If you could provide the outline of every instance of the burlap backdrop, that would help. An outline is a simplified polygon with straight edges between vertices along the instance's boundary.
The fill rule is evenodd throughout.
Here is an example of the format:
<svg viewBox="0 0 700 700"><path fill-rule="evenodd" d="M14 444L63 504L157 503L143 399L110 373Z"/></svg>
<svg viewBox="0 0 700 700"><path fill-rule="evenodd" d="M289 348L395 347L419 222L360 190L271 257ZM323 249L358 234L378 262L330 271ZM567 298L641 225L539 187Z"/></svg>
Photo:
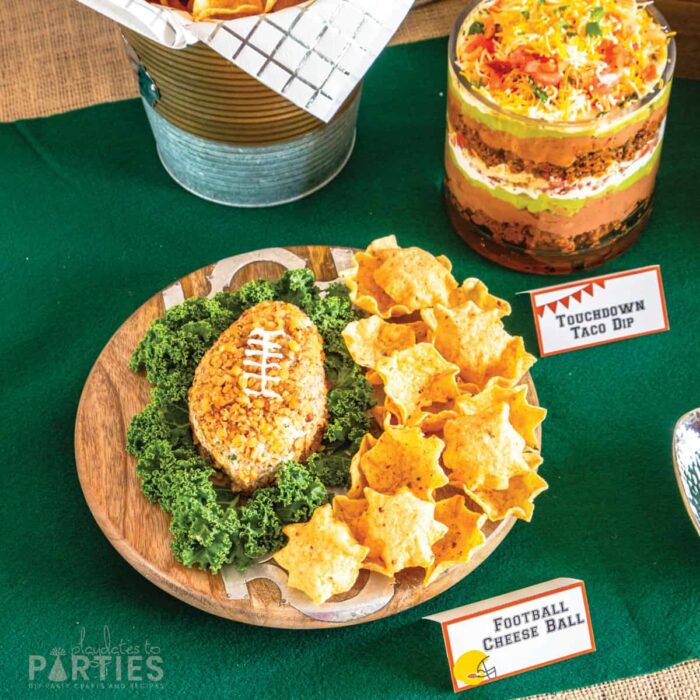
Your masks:
<svg viewBox="0 0 700 700"><path fill-rule="evenodd" d="M72 0L3 0L3 10L0 14L0 121L11 121L63 112L98 103L135 97L137 93L117 25ZM657 673L551 695L535 695L529 700L628 700L632 698L660 698L672 700L687 700L700 697L700 660L687 662ZM411 12L394 39L395 44L446 35L465 0L443 0Z"/></svg>

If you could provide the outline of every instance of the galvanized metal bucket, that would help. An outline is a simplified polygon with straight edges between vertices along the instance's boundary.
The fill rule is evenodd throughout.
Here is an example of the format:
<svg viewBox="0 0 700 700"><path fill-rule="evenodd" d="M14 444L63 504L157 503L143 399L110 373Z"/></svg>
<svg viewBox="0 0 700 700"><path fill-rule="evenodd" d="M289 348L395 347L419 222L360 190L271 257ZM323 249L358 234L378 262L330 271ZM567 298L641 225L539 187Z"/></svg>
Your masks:
<svg viewBox="0 0 700 700"><path fill-rule="evenodd" d="M166 170L176 182L197 196L222 204L245 207L271 206L299 199L323 187L342 170L353 149L360 90L356 90L327 125L271 90L203 44L197 44L182 50L169 49L134 32L124 30L124 37L138 78L143 104L156 141L159 156Z"/></svg>

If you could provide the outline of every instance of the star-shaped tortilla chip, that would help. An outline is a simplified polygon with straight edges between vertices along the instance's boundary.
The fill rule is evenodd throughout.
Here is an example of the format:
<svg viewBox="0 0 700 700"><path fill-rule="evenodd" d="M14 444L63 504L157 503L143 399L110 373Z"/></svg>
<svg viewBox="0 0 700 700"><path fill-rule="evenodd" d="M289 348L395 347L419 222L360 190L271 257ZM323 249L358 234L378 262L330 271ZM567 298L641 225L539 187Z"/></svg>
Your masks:
<svg viewBox="0 0 700 700"><path fill-rule="evenodd" d="M433 545L434 562L426 571L425 586L437 578L445 571L455 565L468 561L472 553L486 541L481 528L487 517L482 513L477 513L466 508L464 496L456 495L450 498L436 502L435 519L447 526L448 530L447 534Z"/></svg>
<svg viewBox="0 0 700 700"><path fill-rule="evenodd" d="M315 511L310 522L285 526L284 533L289 539L288 544L274 555L274 560L288 572L288 585L304 592L317 604L323 603L333 595L350 590L356 581L362 562L369 552L368 548L359 544L346 524L334 518L331 504L326 504Z"/></svg>
<svg viewBox="0 0 700 700"><path fill-rule="evenodd" d="M333 500L333 511L336 518L347 524L357 541L368 547L369 551L362 563L362 568L377 572L393 578L393 573L386 568L380 556L377 546L367 539L367 515L369 504L364 497L356 499L341 495L336 495Z"/></svg>
<svg viewBox="0 0 700 700"><path fill-rule="evenodd" d="M536 406L530 405L527 400L527 387L523 385L513 387L507 382L497 379L489 381L484 391L473 395L467 394L460 395L455 401L458 411L464 414L483 413L506 402L509 406L509 420L518 433L523 437L529 447L538 448L539 444L537 429L547 415L546 409Z"/></svg>
<svg viewBox="0 0 700 700"><path fill-rule="evenodd" d="M365 488L365 497L369 503L366 516L367 532L367 544L378 556L384 566L384 572L392 574L409 567L429 567L434 561L432 546L447 533L448 527L434 519L434 504L417 498L409 489L403 488L393 495L381 494L369 488Z"/></svg>
<svg viewBox="0 0 700 700"><path fill-rule="evenodd" d="M373 369L382 358L390 356L393 352L410 347L416 343L416 335L413 324L390 323L385 321L377 315L373 315L366 318L348 324L342 334L349 352L355 362L360 366Z"/></svg>
<svg viewBox="0 0 700 700"><path fill-rule="evenodd" d="M459 393L456 397L444 403L435 403L422 409L411 415L407 421L407 425L419 426L423 433L430 434L441 433L444 428L444 424L449 420L469 412L460 410L461 403L469 399L480 391L476 385L462 382L458 380L457 384Z"/></svg>
<svg viewBox="0 0 700 700"><path fill-rule="evenodd" d="M455 378L460 369L454 364L445 360L433 345L426 343L419 343L409 348L395 352L389 357L379 361L376 371L384 383L384 389L387 399L386 408L397 415L400 424L405 424L409 417L420 409L434 403L442 403L460 394Z"/></svg>
<svg viewBox="0 0 700 700"><path fill-rule="evenodd" d="M446 422L444 428L445 449L443 455L444 464L450 471L449 478L451 484L462 485L470 490L481 489L506 489L511 478L516 475L526 473L531 470L523 455L526 445L525 441L509 422L509 405L505 403L493 410L473 415L460 416Z"/></svg>
<svg viewBox="0 0 700 700"><path fill-rule="evenodd" d="M364 453L360 460L360 469L368 486L374 490L386 494L395 493L404 486L415 495L424 500L432 500L434 490L448 484L448 479L438 461L445 444L437 437L424 437L419 428L405 427L387 428L371 449Z"/></svg>
<svg viewBox="0 0 700 700"><path fill-rule="evenodd" d="M366 539L366 521L365 517L368 509L368 503L364 497L360 498L351 498L345 495L339 494L333 498L332 507L335 518L343 522L348 525L355 538L361 543Z"/></svg>
<svg viewBox="0 0 700 700"><path fill-rule="evenodd" d="M530 522L534 509L534 498L548 488L547 482L533 469L527 473L513 476L510 480L507 488L502 490L474 490L464 489L470 498L482 508L489 520L494 521L502 520L511 515L526 521Z"/></svg>
<svg viewBox="0 0 700 700"><path fill-rule="evenodd" d="M449 361L458 365L463 380L483 388L491 377L501 377L513 384L518 382L535 361L534 357L526 352L522 338L510 336L504 328L496 308L484 312L471 300L465 304L452 309L440 306L422 311L422 316L433 332L433 342L441 354Z"/></svg>

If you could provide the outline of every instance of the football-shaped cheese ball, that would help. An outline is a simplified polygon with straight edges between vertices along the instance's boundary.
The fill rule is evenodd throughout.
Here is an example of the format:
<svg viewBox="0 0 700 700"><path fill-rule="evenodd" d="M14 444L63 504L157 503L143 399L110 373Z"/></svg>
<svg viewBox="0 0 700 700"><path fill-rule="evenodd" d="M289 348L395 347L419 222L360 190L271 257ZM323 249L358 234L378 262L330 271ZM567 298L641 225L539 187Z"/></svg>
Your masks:
<svg viewBox="0 0 700 700"><path fill-rule="evenodd" d="M231 477L233 491L251 491L270 482L280 464L290 460L302 460L318 448L327 419L323 340L312 321L296 306L284 302L265 301L247 310L224 332L207 352L197 367L189 395L190 420L195 438L205 456Z"/></svg>

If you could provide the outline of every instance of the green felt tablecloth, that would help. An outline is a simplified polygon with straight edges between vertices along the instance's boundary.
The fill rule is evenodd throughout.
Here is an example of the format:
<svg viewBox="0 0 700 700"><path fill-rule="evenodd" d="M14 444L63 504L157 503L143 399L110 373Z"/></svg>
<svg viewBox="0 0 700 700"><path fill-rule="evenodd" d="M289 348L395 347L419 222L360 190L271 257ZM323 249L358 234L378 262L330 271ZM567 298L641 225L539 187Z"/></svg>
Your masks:
<svg viewBox="0 0 700 700"><path fill-rule="evenodd" d="M2 312L2 508L0 586L1 691L9 697L59 697L81 694L245 698L450 697L451 686L438 625L421 620L426 615L564 575L586 581L598 652L474 690L479 698L502 698L567 688L653 671L699 654L698 583L700 544L683 507L674 478L670 450L673 424L682 413L700 404L698 321L700 290L698 199L700 148L697 138L700 85L678 80L674 86L654 214L639 244L603 269L609 271L659 263L664 277L671 332L543 359L531 371L546 408L542 473L551 486L539 499L532 524L518 523L503 545L473 574L439 598L392 618L351 628L301 632L254 628L220 619L189 607L150 584L121 559L97 527L83 499L73 461L73 425L80 392L93 361L114 330L141 303L176 278L213 261L262 246L319 243L362 247L375 237L396 232L402 245L416 244L452 258L457 276L477 276L514 305L508 329L524 335L530 351L537 350L528 298L514 294L547 281L502 269L475 256L451 231L441 201L446 41L437 40L387 50L370 72L365 84L356 150L344 172L324 190L298 203L266 210L233 210L202 201L180 189L162 169L139 101L100 106L55 117L0 126L0 216ZM106 625L113 641L157 644L163 658L163 689L29 689L28 657L75 646L84 627L86 644L100 645Z"/></svg>

